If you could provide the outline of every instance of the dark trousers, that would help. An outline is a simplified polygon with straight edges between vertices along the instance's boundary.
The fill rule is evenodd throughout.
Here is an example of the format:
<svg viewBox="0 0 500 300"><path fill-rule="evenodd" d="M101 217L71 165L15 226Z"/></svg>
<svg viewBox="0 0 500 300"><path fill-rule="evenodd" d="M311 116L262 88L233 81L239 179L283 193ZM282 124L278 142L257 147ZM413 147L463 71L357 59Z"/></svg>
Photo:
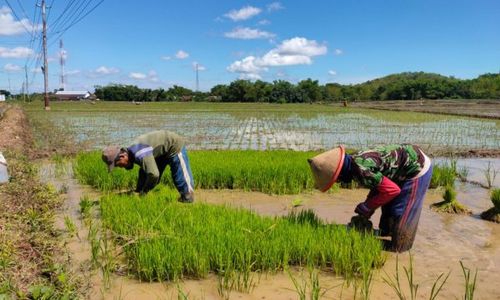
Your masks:
<svg viewBox="0 0 500 300"><path fill-rule="evenodd" d="M415 238L421 212L421 210L425 195L428 189L432 175L432 165L425 174L418 178L411 179L404 182L401 187L401 192L397 197L387 204L382 207L382 214L379 226L382 236L391 236L391 242L388 246L388 250L399 252L403 252L411 249Z"/></svg>

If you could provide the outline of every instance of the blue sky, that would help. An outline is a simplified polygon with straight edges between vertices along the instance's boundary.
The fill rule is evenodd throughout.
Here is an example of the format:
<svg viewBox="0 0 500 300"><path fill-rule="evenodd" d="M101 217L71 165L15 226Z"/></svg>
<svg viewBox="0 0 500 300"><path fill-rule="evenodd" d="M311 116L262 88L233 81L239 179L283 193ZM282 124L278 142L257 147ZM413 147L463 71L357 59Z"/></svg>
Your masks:
<svg viewBox="0 0 500 300"><path fill-rule="evenodd" d="M147 88L170 87L175 84L195 90L195 67L198 63L200 90L206 91L216 84L226 84L238 78L270 81L281 79L296 83L303 79L312 78L320 82L357 83L394 73L409 71L433 72L460 78L474 78L481 74L500 71L500 0L445 0L283 1L137 1L85 0L46 0L52 6L49 10L48 26L49 86L51 90L59 87L59 32L94 6L99 5L78 23L71 26L62 35L65 53L66 90L93 90L94 86L112 83L131 84ZM39 9L35 9L36 0L0 0L0 89L9 89L16 94L20 91L25 77L24 69L27 65L30 91L42 91L43 79L38 58L40 40ZM26 31L34 32L35 40Z"/></svg>

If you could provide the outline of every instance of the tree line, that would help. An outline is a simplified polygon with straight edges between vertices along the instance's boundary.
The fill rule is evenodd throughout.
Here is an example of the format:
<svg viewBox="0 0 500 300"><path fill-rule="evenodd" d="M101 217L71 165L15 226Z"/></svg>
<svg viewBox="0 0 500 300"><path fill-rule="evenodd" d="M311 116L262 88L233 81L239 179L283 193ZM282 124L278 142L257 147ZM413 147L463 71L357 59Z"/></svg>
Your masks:
<svg viewBox="0 0 500 300"><path fill-rule="evenodd" d="M319 84L317 80L307 79L294 84L284 80L276 80L272 82L241 80L236 80L228 84L220 84L215 86L208 92L193 91L187 88L175 85L167 89L145 89L132 85L111 84L106 86L95 86L95 97L107 101L145 101L149 102L166 101L203 101L226 102L257 102L280 103L309 103L320 102L376 100L408 100L431 99L500 99L500 73L494 73L485 74L473 79L459 79L432 73L418 72L406 72L390 75L358 84L344 85L336 83Z"/></svg>
<svg viewBox="0 0 500 300"><path fill-rule="evenodd" d="M120 85L96 86L95 95L102 100L125 101L210 101L235 102L302 103L326 102L347 100L351 101L364 100L407 100L430 99L500 99L500 74L485 74L473 79L464 80L432 73L416 72L407 72L405 73L395 74L358 84L346 85L335 83L319 84L317 80L307 79L294 84L283 80L276 80L271 83L263 81L236 80L228 84L215 85L209 92L196 92L180 86L173 86L167 90L161 89L142 89L132 85Z"/></svg>

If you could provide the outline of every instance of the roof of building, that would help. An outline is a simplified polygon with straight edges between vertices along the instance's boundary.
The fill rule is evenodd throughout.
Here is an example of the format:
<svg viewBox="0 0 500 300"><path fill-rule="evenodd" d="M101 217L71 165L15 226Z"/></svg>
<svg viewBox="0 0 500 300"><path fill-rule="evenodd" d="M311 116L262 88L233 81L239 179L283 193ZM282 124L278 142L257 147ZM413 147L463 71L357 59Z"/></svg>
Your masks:
<svg viewBox="0 0 500 300"><path fill-rule="evenodd" d="M58 91L54 94L59 95L84 95L91 94L87 91Z"/></svg>

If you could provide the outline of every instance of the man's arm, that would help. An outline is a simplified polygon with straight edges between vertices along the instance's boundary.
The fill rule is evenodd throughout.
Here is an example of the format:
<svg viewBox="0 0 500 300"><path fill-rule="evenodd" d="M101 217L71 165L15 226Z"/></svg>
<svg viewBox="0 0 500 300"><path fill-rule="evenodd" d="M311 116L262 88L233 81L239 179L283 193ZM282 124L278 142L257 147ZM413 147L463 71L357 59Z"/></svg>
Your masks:
<svg viewBox="0 0 500 300"><path fill-rule="evenodd" d="M136 190L136 192L143 194L147 193L157 185L159 181L159 171L155 160L153 155L149 155L142 158L141 168L141 172L139 174L138 184Z"/></svg>
<svg viewBox="0 0 500 300"><path fill-rule="evenodd" d="M383 176L381 181L376 187L371 189L368 195L366 200L358 205L355 210L356 213L363 215L368 218L372 215L375 209L386 204L392 200L400 194L401 190L398 185L391 180L387 177Z"/></svg>

